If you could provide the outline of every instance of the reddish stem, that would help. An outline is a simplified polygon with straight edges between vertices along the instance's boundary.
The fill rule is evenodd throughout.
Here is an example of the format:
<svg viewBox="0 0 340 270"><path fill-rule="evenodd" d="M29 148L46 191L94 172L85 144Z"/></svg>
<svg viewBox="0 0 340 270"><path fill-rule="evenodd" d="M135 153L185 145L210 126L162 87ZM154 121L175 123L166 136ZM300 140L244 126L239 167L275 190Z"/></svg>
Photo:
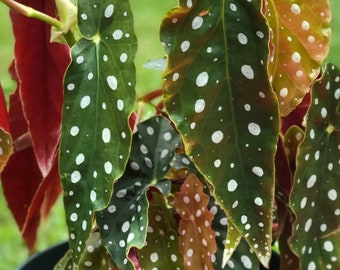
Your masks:
<svg viewBox="0 0 340 270"><path fill-rule="evenodd" d="M140 98L140 102L141 101L148 103L153 100L161 96L162 96L163 92L163 90L162 89L159 89L155 90L151 92L146 94Z"/></svg>

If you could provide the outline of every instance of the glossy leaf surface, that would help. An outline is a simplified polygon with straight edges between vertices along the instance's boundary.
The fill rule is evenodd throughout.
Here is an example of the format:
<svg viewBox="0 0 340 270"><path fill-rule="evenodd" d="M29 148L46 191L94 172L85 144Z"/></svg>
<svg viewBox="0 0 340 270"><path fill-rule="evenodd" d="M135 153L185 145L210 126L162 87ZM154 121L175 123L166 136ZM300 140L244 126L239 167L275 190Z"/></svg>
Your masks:
<svg viewBox="0 0 340 270"><path fill-rule="evenodd" d="M99 226L103 244L109 251L115 263L123 269L133 269L130 261L128 260L127 255L132 247L143 248L147 232L148 224L148 210L149 204L147 196L147 190L152 186L156 186L164 177L169 170L171 161L173 157L175 149L180 146L180 138L166 118L162 117L155 117L138 125L138 132L134 136L129 162L125 174L114 184L114 192L107 208L97 213L97 222Z"/></svg>
<svg viewBox="0 0 340 270"><path fill-rule="evenodd" d="M270 87L266 66L268 55L268 28L261 14L261 1L217 1L212 6L210 1L180 1L180 6L170 12L163 21L161 35L168 57L168 64L164 74L164 96L167 109L182 135L187 153L201 172L215 188L214 194L238 232L246 239L264 265L268 263L270 255L272 215L271 210L274 183L273 162L277 139L278 127L278 110L275 96Z"/></svg>
<svg viewBox="0 0 340 270"><path fill-rule="evenodd" d="M64 199L69 230L71 239L70 246L73 251L74 260L78 262L80 253L84 248L85 242L91 230L94 210L104 209L109 200L112 192L113 181L122 176L129 154L131 139L131 131L129 127L128 119L133 107L135 96L135 70L133 62L136 50L136 38L133 31L133 20L128 1L115 0L95 1L83 1L78 1L78 18L80 30L84 37L72 48L72 62L65 76L65 100L64 104L62 138L60 154L60 168L65 194Z"/></svg>
<svg viewBox="0 0 340 270"><path fill-rule="evenodd" d="M298 1L282 0L269 0L266 14L273 36L274 52L268 69L273 77L273 87L279 99L281 115L287 116L302 100L305 94L309 91L311 83L316 79L319 73L320 63L324 60L328 53L330 40L330 30L329 25L331 16L330 11L329 0L302 0Z"/></svg>
<svg viewBox="0 0 340 270"><path fill-rule="evenodd" d="M340 251L338 245L340 241L339 227L340 221L339 199L340 187L339 181L340 173L340 113L340 73L339 69L329 63L321 79L313 85L312 94L312 104L308 112L306 127L306 136L299 148L299 154L297 162L297 169L291 199L291 205L297 217L294 227L291 243L294 251L297 253L301 260L302 269L339 269L340 265L339 261Z"/></svg>
<svg viewBox="0 0 340 270"><path fill-rule="evenodd" d="M182 185L180 191L175 194L174 202L176 210L181 217L178 230L180 235L179 237L180 247L184 262L184 269L213 269L212 258L217 249L215 237L215 232L212 230L211 225L213 218L213 214L208 210L209 196L203 192L203 185L195 175L189 175Z"/></svg>
<svg viewBox="0 0 340 270"><path fill-rule="evenodd" d="M2 87L0 86L0 173L1 173L8 159L12 153L13 152L12 143L12 139L10 135L9 120L7 109Z"/></svg>
<svg viewBox="0 0 340 270"><path fill-rule="evenodd" d="M146 244L142 249L138 251L138 257L142 269L183 269L183 257L180 251L176 223L174 222L172 213L167 207L165 200L160 194L153 192L152 195L152 202L149 207L149 222L147 232Z"/></svg>
<svg viewBox="0 0 340 270"><path fill-rule="evenodd" d="M215 270L233 270L231 269L243 270L250 269L255 270L259 269L259 263L257 258L254 252L250 249L248 243L243 239L239 239L237 243L237 249L233 252L231 257L225 262L225 246L232 243L226 242L227 233L226 231L230 229L228 225L228 220L224 212L211 195L209 205L209 210L214 214L214 218L212 224L212 228L216 233L216 237L217 251L212 258L213 265ZM205 193L210 194L208 189L209 188L205 187ZM233 240L227 240L228 242Z"/></svg>

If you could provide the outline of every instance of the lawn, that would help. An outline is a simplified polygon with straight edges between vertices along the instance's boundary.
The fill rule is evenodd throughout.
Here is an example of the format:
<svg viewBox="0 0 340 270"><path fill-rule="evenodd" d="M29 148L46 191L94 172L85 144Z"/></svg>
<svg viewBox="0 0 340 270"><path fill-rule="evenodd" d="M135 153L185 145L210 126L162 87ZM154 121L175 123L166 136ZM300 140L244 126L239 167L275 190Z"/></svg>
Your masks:
<svg viewBox="0 0 340 270"><path fill-rule="evenodd" d="M133 10L135 11L135 19L136 31L139 42L138 54L136 59L137 73L137 90L139 94L151 89L159 88L161 84L159 70L141 69L142 64L151 59L157 59L163 57L164 53L159 42L158 31L160 21L165 12L176 4L175 0L162 1L158 0L131 0ZM14 269L27 259L28 254L20 237L19 232L11 215L7 207L0 188L0 255L1 269ZM13 52L13 40L10 31L10 26L7 7L0 4L0 14L1 18L0 25L0 80L7 93L15 87L7 74L7 70L12 58ZM48 221L43 223L38 238L38 250L43 249L60 241L66 239L66 227L62 207L61 198L54 208L51 217ZM329 55L328 60L340 66L340 17L336 16L340 9L340 4L339 0L331 0L334 16L332 23L333 30L332 41L332 47Z"/></svg>

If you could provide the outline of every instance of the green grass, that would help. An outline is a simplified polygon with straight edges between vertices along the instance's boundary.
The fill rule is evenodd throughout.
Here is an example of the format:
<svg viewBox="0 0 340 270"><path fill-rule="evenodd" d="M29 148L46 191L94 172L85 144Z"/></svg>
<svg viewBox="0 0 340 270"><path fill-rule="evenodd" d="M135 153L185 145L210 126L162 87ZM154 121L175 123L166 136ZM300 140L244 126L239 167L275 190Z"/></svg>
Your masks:
<svg viewBox="0 0 340 270"><path fill-rule="evenodd" d="M157 59L163 57L164 53L159 40L159 26L161 19L167 11L176 4L175 0L168 1L150 0L131 0L133 10L135 13L135 19L136 33L139 40L138 52L136 57L137 77L137 89L138 93L142 93L152 89L160 88L161 84L160 71L141 68L142 64L151 59ZM20 236L19 231L8 209L0 188L0 255L1 269L15 269L27 259L28 253ZM15 87L6 73L12 59L13 51L13 41L11 33L7 7L0 4L0 14L1 18L0 23L0 80L7 93ZM39 232L37 249L40 250L66 239L67 235L65 222L61 199L59 199L51 214L50 220L43 223ZM336 16L340 10L340 2L337 0L331 0L334 16L332 23L333 32L332 39L332 45L329 56L327 60L332 62L340 67L340 16Z"/></svg>

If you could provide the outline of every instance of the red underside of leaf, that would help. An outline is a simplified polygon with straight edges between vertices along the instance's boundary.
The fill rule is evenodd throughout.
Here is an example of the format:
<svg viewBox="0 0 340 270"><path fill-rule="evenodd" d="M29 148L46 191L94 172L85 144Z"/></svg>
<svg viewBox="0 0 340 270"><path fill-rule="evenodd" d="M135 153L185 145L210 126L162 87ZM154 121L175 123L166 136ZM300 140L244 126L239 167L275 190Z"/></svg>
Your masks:
<svg viewBox="0 0 340 270"><path fill-rule="evenodd" d="M50 26L43 23L37 20L27 18L12 11L11 16L15 40L15 59L16 69L21 86L19 91L23 102L24 115L27 120L35 154L42 174L46 176L51 169L56 149L59 142L62 104L63 100L63 77L66 69L70 61L69 50L65 45L50 43ZM54 17L55 13L54 2L41 0L26 0L21 2ZM32 70L34 70L34 76L32 76Z"/></svg>
<svg viewBox="0 0 340 270"><path fill-rule="evenodd" d="M295 125L301 128L302 129L304 129L303 122L303 120L309 107L310 103L310 93L307 93L304 97L302 101L290 114L285 117L282 117L281 122L281 130L284 135L288 129L293 125Z"/></svg>
<svg viewBox="0 0 340 270"><path fill-rule="evenodd" d="M35 154L34 153L29 136L25 136L27 133L27 124L22 111L21 100L19 96L18 90L10 96L10 109L9 113L10 121L10 127L17 151L11 156L1 176L4 192L8 205L11 210L29 250L33 252L34 248L41 215L46 217L61 192L57 161L54 165L48 176L44 179L38 166ZM11 71L14 78L15 76L13 68Z"/></svg>
<svg viewBox="0 0 340 270"><path fill-rule="evenodd" d="M28 214L29 207L40 183L42 177L36 162L32 148L27 148L27 149L14 153L10 158L1 176L3 186L8 205L11 210L16 221L21 231L24 227L26 227L27 234L23 234L23 236L27 245L30 250L34 250L34 242L35 242L40 215L39 211L31 214L29 222L25 221ZM25 225L24 223L29 223L29 226Z"/></svg>
<svg viewBox="0 0 340 270"><path fill-rule="evenodd" d="M292 176L288 160L286 156L284 147L282 142L282 138L279 138L277 151L276 153L275 160L275 164L276 184L280 190L285 192L285 194L289 194L292 186Z"/></svg>

